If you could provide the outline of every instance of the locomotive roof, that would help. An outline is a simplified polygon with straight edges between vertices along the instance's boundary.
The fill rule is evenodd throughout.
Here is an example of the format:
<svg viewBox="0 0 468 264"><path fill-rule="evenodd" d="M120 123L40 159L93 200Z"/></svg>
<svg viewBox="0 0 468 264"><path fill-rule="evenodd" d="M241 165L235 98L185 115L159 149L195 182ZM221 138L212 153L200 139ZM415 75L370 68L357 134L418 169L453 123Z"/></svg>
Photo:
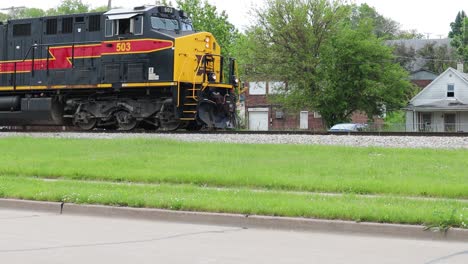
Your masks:
<svg viewBox="0 0 468 264"><path fill-rule="evenodd" d="M150 10L156 7L154 6L140 6L142 7L128 8L124 8L112 9L104 13L104 15L114 15L118 14L137 13L142 13Z"/></svg>

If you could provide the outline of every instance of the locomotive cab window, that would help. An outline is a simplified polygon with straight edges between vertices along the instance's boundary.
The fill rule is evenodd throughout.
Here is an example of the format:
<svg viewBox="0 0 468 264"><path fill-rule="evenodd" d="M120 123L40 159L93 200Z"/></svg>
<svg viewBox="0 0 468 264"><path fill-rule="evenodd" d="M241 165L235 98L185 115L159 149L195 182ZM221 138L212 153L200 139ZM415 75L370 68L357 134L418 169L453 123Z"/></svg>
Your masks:
<svg viewBox="0 0 468 264"><path fill-rule="evenodd" d="M174 19L173 19L158 17L153 16L152 18L151 16L151 24L153 29L162 30L160 29L172 31L178 30L180 29L179 22L178 20Z"/></svg>
<svg viewBox="0 0 468 264"><path fill-rule="evenodd" d="M143 18L141 15L129 14L125 14L123 15L119 15L109 16L106 21L105 28L105 36L110 37L114 35L139 35L143 34Z"/></svg>
<svg viewBox="0 0 468 264"><path fill-rule="evenodd" d="M193 27L191 21L186 21L182 20L181 23L181 30L184 31L193 31Z"/></svg>

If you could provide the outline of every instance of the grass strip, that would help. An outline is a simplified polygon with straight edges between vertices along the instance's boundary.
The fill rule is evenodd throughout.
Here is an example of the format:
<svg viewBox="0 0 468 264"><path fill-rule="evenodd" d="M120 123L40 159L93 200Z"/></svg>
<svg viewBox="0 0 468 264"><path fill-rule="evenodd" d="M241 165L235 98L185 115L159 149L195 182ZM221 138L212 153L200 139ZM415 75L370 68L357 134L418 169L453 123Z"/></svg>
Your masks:
<svg viewBox="0 0 468 264"><path fill-rule="evenodd" d="M0 149L7 150L2 152L0 164L0 175L21 176L31 176L55 178L152 183L170 183L233 187L264 188L274 190L283 190L342 193L369 194L390 194L399 195L456 198L468 198L468 175L466 171L468 164L468 150L397 149L381 148L363 148L304 145L271 145L207 143L189 143L155 139L122 139L104 140L13 137L0 139Z"/></svg>
<svg viewBox="0 0 468 264"><path fill-rule="evenodd" d="M430 226L467 228L468 218L468 202L449 200L409 200L398 197L384 197L372 198L351 194L340 196L333 196L313 194L277 192L278 191L258 192L246 189L232 190L206 188L189 185L153 185L149 186L141 185L87 182L78 182L69 180L47 181L40 179L9 177L0 177L0 197L47 201L57 201L84 204L98 204L120 206L158 208L177 210L216 212L281 216L350 220L388 223L424 224Z"/></svg>

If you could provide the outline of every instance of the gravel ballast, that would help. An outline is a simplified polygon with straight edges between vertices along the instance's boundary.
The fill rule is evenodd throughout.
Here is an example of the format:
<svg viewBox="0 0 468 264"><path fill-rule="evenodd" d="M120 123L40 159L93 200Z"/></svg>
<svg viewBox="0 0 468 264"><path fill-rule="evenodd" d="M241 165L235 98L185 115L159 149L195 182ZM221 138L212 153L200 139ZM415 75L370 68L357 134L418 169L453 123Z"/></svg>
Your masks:
<svg viewBox="0 0 468 264"><path fill-rule="evenodd" d="M181 133L173 134L111 133L80 133L66 132L60 133L56 132L52 133L33 133L11 132L1 132L0 138L11 137L27 137L50 138L96 139L138 138L159 138L190 142L211 142L234 143L259 144L297 144L320 145L354 146L359 147L381 147L404 148L413 148L462 149L468 148L468 137L434 137L396 136L365 136L343 135L276 135L254 134L250 135L244 134L185 134Z"/></svg>

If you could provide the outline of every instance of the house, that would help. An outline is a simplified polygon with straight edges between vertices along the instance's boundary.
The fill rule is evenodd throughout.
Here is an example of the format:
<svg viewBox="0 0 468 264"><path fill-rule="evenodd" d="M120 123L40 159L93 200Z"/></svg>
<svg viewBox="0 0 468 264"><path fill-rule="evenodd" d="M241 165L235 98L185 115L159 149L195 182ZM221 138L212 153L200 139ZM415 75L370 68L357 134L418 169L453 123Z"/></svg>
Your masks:
<svg viewBox="0 0 468 264"><path fill-rule="evenodd" d="M440 75L410 101L406 109L406 131L413 132L423 131L432 132L468 132L468 74L463 73L463 66L460 64L457 70L449 68Z"/></svg>
<svg viewBox="0 0 468 264"><path fill-rule="evenodd" d="M325 128L320 115L316 112L305 110L295 113L287 112L281 105L277 104L271 103L268 97L278 93L286 84L282 82L273 82L259 81L257 82L249 82L245 95L246 120L247 128L250 130L258 130L262 131L275 130L296 130L300 129L318 131L323 131Z"/></svg>
<svg viewBox="0 0 468 264"><path fill-rule="evenodd" d="M419 91L423 89L439 76L435 73L431 71L425 69L421 69L411 72L410 77L410 81L420 89Z"/></svg>
<svg viewBox="0 0 468 264"><path fill-rule="evenodd" d="M268 97L279 93L286 84L282 82L276 82L259 81L247 83L247 87L245 94L245 116L247 129L264 131L273 130L298 130L325 131L326 127L322 118L319 112L308 109L304 109L297 112L291 112L286 110L279 104L272 103ZM353 123L368 123L368 117L363 113L355 112L351 118ZM382 119L377 118L373 121L379 126L382 126Z"/></svg>

